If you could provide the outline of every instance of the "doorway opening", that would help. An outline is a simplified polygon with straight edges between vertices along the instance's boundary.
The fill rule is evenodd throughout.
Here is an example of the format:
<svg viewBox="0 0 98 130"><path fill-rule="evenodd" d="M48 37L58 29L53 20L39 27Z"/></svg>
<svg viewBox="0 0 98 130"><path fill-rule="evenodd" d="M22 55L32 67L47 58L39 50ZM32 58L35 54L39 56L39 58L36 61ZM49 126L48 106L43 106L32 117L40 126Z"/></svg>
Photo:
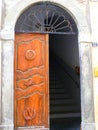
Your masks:
<svg viewBox="0 0 98 130"><path fill-rule="evenodd" d="M30 7L25 11L21 15L17 21L15 28L15 31L18 33L32 34L32 36L36 34L38 35L48 35L49 37L49 75L49 89L50 93L47 94L50 98L50 113L49 118L47 115L47 121L50 120L50 130L55 130L53 129L59 130L64 128L69 130L73 129L73 127L78 130L80 129L81 119L81 112L80 107L81 103L80 98L80 82L79 63L79 59L78 38L78 30L75 22L69 13L63 9L55 5L50 2L40 2ZM30 115L31 110L34 114L34 112L31 108L26 110L28 117L30 116ZM30 56L35 55L34 51L29 51ZM39 127L40 122L36 122L35 126ZM39 36L36 38L42 41L46 42L48 41L41 40L41 36L38 38ZM21 44L22 42L26 43L22 38ZM28 64L30 63L33 58L31 59L30 59ZM29 86L31 86L31 82L30 81ZM48 128L48 124L47 126L43 126L45 127ZM46 63L46 61L48 59L44 59ZM43 105L43 110L45 110ZM37 47L36 48L33 47L35 50ZM43 123L43 125L47 122ZM27 127L29 126L25 126L23 127ZM31 45L30 46L32 49ZM33 66L33 61L32 64Z"/></svg>
<svg viewBox="0 0 98 130"><path fill-rule="evenodd" d="M54 130L54 129L58 130L62 129L71 130L80 130L81 118L81 110L80 105L81 107L80 94L80 76L79 72L77 72L75 68L78 67L79 67L79 59L78 44L77 35L58 35L53 34L49 35L49 81L50 99L50 130Z"/></svg>

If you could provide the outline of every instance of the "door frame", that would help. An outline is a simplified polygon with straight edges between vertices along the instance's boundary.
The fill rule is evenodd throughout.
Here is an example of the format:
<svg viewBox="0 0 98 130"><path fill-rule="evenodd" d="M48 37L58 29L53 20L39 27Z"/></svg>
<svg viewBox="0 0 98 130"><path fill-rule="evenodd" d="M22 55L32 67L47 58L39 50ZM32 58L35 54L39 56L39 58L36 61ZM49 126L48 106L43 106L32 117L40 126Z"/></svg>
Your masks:
<svg viewBox="0 0 98 130"><path fill-rule="evenodd" d="M0 107L0 126L1 130L6 130L11 129L9 130L14 130L13 107L13 92L13 79L14 67L13 63L14 55L14 38L15 30L14 32L15 24L19 16L25 9L31 5L41 1L42 0L37 0L29 1L25 0L22 2L20 0L18 2L20 1L20 4L19 4L17 3L12 5L6 15L4 20L2 24L3 25L0 36L1 36L1 40L0 41L2 46L1 48L2 54L1 71L2 69L1 76L1 84L2 88L0 88L0 102L1 100ZM94 107L93 88L93 84L92 65L92 60L91 56L92 52L91 50L92 46L91 35L90 29L86 18L85 16L77 6L78 5L75 5L73 0L67 1L58 1L58 2L55 0L54 1L50 0L51 3L58 5L69 12L69 13L73 18L76 22L78 29L78 36L79 52L80 68L81 92L81 104L82 114L81 112L82 119L82 123L81 121L82 126L82 130L88 130L86 129L93 130L95 129L94 118ZM88 96L86 92L90 93L88 94ZM16 10L18 11L13 11ZM82 21L81 19L82 17Z"/></svg>

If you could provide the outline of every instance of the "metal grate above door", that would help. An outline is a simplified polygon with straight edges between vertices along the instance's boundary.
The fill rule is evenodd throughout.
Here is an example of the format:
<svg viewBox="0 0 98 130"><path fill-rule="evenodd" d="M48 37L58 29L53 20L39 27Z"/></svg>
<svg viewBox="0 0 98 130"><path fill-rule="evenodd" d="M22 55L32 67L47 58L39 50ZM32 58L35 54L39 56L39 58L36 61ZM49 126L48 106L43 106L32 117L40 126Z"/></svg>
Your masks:
<svg viewBox="0 0 98 130"><path fill-rule="evenodd" d="M18 32L25 32L28 33L26 32L34 33L32 32L37 33L45 33L62 34L77 34L78 30L77 32L77 27L73 19L66 11L59 7L50 3L51 2L41 2L43 3L39 3L34 5L30 7L25 11L22 14L17 21L15 28L15 31Z"/></svg>

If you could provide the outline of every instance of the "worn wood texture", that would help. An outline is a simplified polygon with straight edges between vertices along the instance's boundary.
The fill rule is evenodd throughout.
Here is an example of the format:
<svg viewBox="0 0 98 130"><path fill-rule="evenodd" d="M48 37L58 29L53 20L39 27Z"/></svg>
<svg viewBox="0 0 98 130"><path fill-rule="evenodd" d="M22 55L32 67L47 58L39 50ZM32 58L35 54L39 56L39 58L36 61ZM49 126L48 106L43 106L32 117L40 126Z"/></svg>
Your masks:
<svg viewBox="0 0 98 130"><path fill-rule="evenodd" d="M43 126L46 128L50 127L49 126L48 117L49 119L49 102L48 104L49 98L49 92L48 68L49 70L48 63L48 35L44 34L22 34L18 33L20 34L16 34L15 39L15 57L14 55L15 61L14 65L15 63L14 75L15 73L14 80L15 85L14 92L15 90L14 96L15 94L14 101L15 106L14 104L15 112L14 110L15 123L15 127L19 127L36 126Z"/></svg>

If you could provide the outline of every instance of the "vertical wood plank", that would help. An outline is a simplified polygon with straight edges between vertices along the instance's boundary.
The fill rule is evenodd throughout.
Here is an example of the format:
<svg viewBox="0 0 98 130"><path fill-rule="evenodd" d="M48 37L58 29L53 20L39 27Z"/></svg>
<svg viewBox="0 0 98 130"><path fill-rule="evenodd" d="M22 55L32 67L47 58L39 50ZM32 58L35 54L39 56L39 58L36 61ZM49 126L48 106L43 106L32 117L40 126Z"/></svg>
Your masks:
<svg viewBox="0 0 98 130"><path fill-rule="evenodd" d="M15 127L19 127L38 126L45 126L47 129L49 126L49 65L49 61L48 40L48 35L44 34L16 34L15 43L15 57L14 55L15 61L15 73L14 80L15 86L14 91L15 89L15 112L14 110L15 116Z"/></svg>

